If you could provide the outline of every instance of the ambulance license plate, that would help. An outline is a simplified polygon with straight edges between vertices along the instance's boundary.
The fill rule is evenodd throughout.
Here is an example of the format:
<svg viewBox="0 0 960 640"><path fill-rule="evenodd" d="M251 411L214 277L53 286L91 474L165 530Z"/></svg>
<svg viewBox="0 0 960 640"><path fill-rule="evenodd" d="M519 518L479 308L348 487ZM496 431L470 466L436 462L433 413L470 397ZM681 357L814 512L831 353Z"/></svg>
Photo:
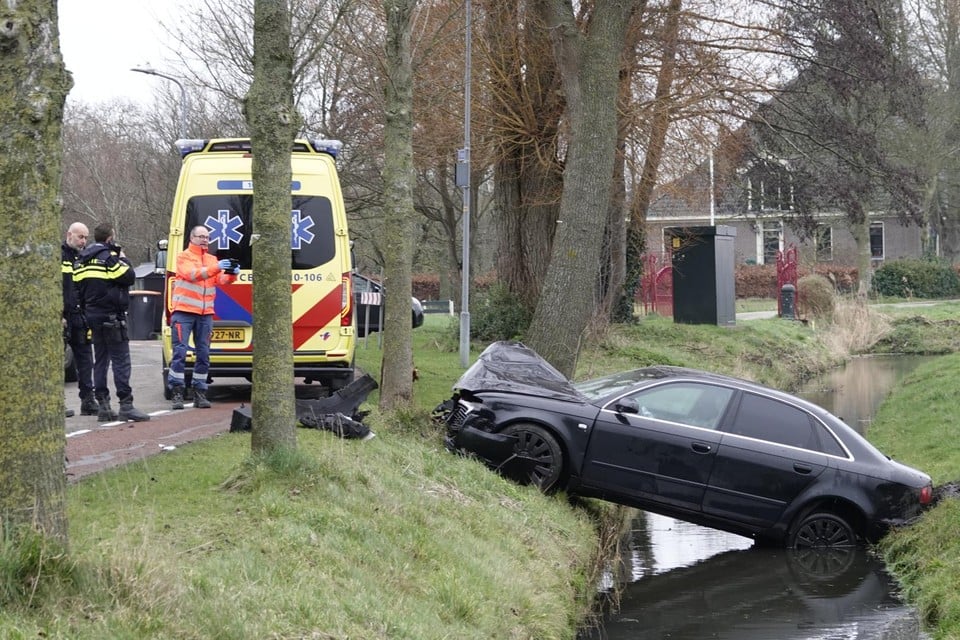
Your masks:
<svg viewBox="0 0 960 640"><path fill-rule="evenodd" d="M212 342L243 342L245 339L245 333L243 328L214 328L212 335Z"/></svg>

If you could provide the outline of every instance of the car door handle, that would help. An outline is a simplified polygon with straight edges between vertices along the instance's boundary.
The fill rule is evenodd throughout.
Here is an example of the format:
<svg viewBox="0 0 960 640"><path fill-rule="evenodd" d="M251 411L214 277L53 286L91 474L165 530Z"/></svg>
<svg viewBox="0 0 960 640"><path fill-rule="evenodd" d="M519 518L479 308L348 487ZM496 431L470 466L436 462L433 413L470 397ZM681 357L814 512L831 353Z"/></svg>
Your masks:
<svg viewBox="0 0 960 640"><path fill-rule="evenodd" d="M711 453L712 448L710 445L703 443L695 442L690 445L694 452L701 454Z"/></svg>
<svg viewBox="0 0 960 640"><path fill-rule="evenodd" d="M808 466L798 464L794 464L794 469L797 473L804 474L809 474L812 472L812 468Z"/></svg>

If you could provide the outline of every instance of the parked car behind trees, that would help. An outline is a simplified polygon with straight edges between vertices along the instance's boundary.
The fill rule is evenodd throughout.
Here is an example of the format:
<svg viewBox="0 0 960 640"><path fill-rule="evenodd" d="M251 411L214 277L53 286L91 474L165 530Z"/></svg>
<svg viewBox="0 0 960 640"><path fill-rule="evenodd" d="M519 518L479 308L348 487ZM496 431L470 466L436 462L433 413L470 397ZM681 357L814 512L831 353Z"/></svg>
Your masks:
<svg viewBox="0 0 960 640"><path fill-rule="evenodd" d="M381 331L383 317L382 313L385 296L382 284L369 278L355 273L352 277L353 281L356 326L359 337L363 337L370 333ZM415 297L411 297L411 311L412 327L416 328L422 325L424 321L424 314L421 302Z"/></svg>

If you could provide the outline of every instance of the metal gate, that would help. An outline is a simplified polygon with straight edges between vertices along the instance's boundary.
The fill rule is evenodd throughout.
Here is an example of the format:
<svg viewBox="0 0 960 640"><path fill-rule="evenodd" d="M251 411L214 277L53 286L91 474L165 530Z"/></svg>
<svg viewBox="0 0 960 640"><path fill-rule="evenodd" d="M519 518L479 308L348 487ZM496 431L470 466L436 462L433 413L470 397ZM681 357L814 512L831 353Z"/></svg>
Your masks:
<svg viewBox="0 0 960 640"><path fill-rule="evenodd" d="M671 318L673 311L672 256L668 253L647 253L642 256L643 268L643 274L641 280L640 296L643 306L643 314L654 313Z"/></svg>

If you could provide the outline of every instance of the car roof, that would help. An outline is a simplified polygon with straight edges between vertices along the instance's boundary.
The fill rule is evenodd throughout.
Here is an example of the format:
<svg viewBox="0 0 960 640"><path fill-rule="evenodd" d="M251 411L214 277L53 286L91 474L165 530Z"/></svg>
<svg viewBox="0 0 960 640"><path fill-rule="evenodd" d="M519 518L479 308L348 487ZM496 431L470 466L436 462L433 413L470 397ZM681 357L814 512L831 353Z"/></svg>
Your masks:
<svg viewBox="0 0 960 640"><path fill-rule="evenodd" d="M655 365L642 368L636 371L648 372L651 379L656 380L669 378L674 379L690 379L699 381L720 383L776 397L822 411L826 411L821 407L792 394L749 380L732 376L696 369L667 365Z"/></svg>

